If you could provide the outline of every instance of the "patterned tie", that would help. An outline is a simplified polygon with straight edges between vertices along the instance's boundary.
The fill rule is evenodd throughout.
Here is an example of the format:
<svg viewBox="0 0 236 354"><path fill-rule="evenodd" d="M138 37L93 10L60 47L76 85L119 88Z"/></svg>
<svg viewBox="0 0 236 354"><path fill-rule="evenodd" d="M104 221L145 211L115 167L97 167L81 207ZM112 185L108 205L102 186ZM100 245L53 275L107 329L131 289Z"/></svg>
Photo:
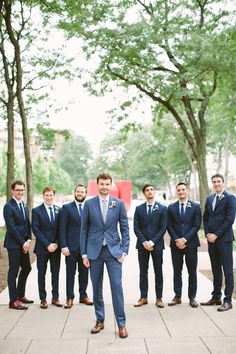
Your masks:
<svg viewBox="0 0 236 354"><path fill-rule="evenodd" d="M55 222L55 219L53 211L51 206L49 207L50 215L50 219L52 224L56 223Z"/></svg>
<svg viewBox="0 0 236 354"><path fill-rule="evenodd" d="M83 204L79 203L79 209L80 217L82 217L83 211L82 205Z"/></svg>
<svg viewBox="0 0 236 354"><path fill-rule="evenodd" d="M25 220L25 215L24 208L22 204L22 202L19 203L21 213L24 220Z"/></svg>
<svg viewBox="0 0 236 354"><path fill-rule="evenodd" d="M148 214L147 212L148 217L150 217L152 210L152 205L148 205Z"/></svg>
<svg viewBox="0 0 236 354"><path fill-rule="evenodd" d="M181 222L183 222L184 216L184 203L181 203L180 216Z"/></svg>
<svg viewBox="0 0 236 354"><path fill-rule="evenodd" d="M102 201L102 211L103 219L104 223L105 223L107 215L108 208L107 207L107 202L104 198Z"/></svg>

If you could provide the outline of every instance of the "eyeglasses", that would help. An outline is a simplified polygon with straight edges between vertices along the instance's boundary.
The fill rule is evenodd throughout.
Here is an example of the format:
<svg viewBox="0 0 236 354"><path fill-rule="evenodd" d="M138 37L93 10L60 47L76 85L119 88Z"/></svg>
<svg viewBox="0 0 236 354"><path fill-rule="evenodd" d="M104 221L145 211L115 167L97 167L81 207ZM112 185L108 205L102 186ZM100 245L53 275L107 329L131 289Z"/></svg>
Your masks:
<svg viewBox="0 0 236 354"><path fill-rule="evenodd" d="M26 190L22 189L14 189L14 191L19 192L24 192Z"/></svg>

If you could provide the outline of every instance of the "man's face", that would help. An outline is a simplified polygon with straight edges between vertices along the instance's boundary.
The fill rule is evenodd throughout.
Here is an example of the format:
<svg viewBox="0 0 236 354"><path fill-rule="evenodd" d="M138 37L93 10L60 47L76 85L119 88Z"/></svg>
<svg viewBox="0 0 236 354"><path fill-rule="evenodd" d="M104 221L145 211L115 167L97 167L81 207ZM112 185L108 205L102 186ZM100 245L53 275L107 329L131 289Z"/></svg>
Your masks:
<svg viewBox="0 0 236 354"><path fill-rule="evenodd" d="M220 194L224 189L224 183L222 179L223 178L218 177L214 177L212 180L213 191L214 189L215 193Z"/></svg>
<svg viewBox="0 0 236 354"><path fill-rule="evenodd" d="M14 190L10 190L12 191L12 196L18 200L20 201L23 197L24 195L25 189L24 185L22 185L16 184Z"/></svg>
<svg viewBox="0 0 236 354"><path fill-rule="evenodd" d="M179 200L182 201L186 201L188 197L188 190L186 185L182 184L180 185L178 185L176 189L176 194Z"/></svg>
<svg viewBox="0 0 236 354"><path fill-rule="evenodd" d="M54 191L48 191L43 194L43 199L46 205L51 206L53 203L55 195L53 192Z"/></svg>
<svg viewBox="0 0 236 354"><path fill-rule="evenodd" d="M74 196L75 200L82 203L85 200L86 196L86 188L81 186L78 186L75 191L74 194Z"/></svg>
<svg viewBox="0 0 236 354"><path fill-rule="evenodd" d="M144 195L147 200L153 200L155 196L155 191L153 187L151 186L149 186L145 188Z"/></svg>
<svg viewBox="0 0 236 354"><path fill-rule="evenodd" d="M98 191L100 195L100 196L104 197L108 195L112 185L110 179L99 179L97 185Z"/></svg>

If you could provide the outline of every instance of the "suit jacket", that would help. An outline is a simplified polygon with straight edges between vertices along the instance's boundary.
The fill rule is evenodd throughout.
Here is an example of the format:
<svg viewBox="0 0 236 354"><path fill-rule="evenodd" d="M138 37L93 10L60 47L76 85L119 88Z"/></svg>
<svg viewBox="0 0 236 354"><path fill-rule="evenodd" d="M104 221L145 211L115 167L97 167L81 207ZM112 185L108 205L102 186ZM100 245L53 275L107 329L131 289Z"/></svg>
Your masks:
<svg viewBox="0 0 236 354"><path fill-rule="evenodd" d="M23 244L29 239L31 239L31 227L29 217L29 212L27 207L24 203L25 219L24 219L15 199L12 198L5 204L3 212L6 226L6 233L4 242L4 246L8 249L17 249L22 248Z"/></svg>
<svg viewBox="0 0 236 354"><path fill-rule="evenodd" d="M216 203L214 211L212 209L212 204L215 194L210 195L206 200L205 207L203 215L203 222L205 234L212 233L216 234L218 238L218 241L228 242L234 240L234 235L232 226L234 222L235 218L236 208L236 203L235 196L225 191L221 194L220 200Z"/></svg>
<svg viewBox="0 0 236 354"><path fill-rule="evenodd" d="M54 205L55 222L56 223L52 224L44 204L42 204L32 209L32 227L33 233L36 237L36 241L34 251L37 254L47 254L48 252L47 248L51 243L55 243L59 244L58 226L59 222L59 216L60 208Z"/></svg>
<svg viewBox="0 0 236 354"><path fill-rule="evenodd" d="M134 232L137 237L137 241L136 246L137 249L142 249L144 241L152 241L154 244L154 249L159 250L164 250L164 240L163 238L166 231L167 225L167 208L159 203L155 202L153 208L151 215L148 217L146 209L146 202L136 207L134 217Z"/></svg>
<svg viewBox="0 0 236 354"><path fill-rule="evenodd" d="M171 237L170 246L175 246L175 242L177 238L184 237L187 241L186 246L190 248L194 248L200 246L199 238L198 235L198 231L201 225L201 210L199 204L190 200L188 200L186 207L183 221L181 221L179 210L179 200L168 206L168 220L167 229L170 236Z"/></svg>
<svg viewBox="0 0 236 354"><path fill-rule="evenodd" d="M63 206L60 213L59 235L60 241L60 246L61 248L68 247L70 251L79 252L80 248L80 236L81 222L81 218L75 201L72 202L64 205Z"/></svg>
<svg viewBox="0 0 236 354"><path fill-rule="evenodd" d="M94 260L98 257L102 247L104 238L111 253L115 258L120 258L123 253L128 253L129 245L129 229L127 215L123 201L117 198L110 196L109 197L108 211L105 224L104 223L98 195L97 196L86 201L84 205L82 221L81 222L81 237L80 246L82 255L87 254L89 259ZM118 231L118 223L119 224L120 234Z"/></svg>

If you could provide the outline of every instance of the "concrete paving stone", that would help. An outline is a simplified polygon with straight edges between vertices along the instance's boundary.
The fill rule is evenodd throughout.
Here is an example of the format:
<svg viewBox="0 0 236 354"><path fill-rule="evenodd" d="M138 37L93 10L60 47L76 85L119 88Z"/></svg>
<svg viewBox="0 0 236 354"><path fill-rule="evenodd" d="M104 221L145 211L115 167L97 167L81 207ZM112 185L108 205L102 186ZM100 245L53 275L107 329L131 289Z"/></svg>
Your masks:
<svg viewBox="0 0 236 354"><path fill-rule="evenodd" d="M79 305L75 305L69 310L69 314L63 331L62 338L86 338L91 339L98 336L102 338L110 338L114 339L116 335L116 330L115 317L114 317L112 305L105 305L105 323L104 321L105 328L98 334L91 334L90 332L96 321L94 307L92 306Z"/></svg>
<svg viewBox="0 0 236 354"><path fill-rule="evenodd" d="M66 354L70 353L71 354L86 354L87 352L87 340L85 339L62 339L58 340L54 339L36 339L31 342L29 349L27 350L27 354Z"/></svg>
<svg viewBox="0 0 236 354"><path fill-rule="evenodd" d="M159 353L164 354L190 354L188 353L195 354L205 354L205 353L209 354L209 352L200 338L187 338L181 337L183 338L146 338L146 340L147 350L149 354L155 354Z"/></svg>
<svg viewBox="0 0 236 354"><path fill-rule="evenodd" d="M60 338L67 318L68 314L63 308L58 308L50 304L47 310L40 309L39 305L31 305L30 307L20 319L17 323L17 326L14 326L9 334L8 333L7 339L19 338L20 339L38 339L42 338L49 339Z"/></svg>
<svg viewBox="0 0 236 354"><path fill-rule="evenodd" d="M12 339L10 340L0 340L0 353L3 354L23 354L27 352L27 348L28 348L30 344L30 340L18 340Z"/></svg>
<svg viewBox="0 0 236 354"><path fill-rule="evenodd" d="M233 304L233 308L227 311L223 312L218 312L217 309L220 306L208 306L202 307L203 310L216 326L220 329L224 336L231 337L236 337L236 304Z"/></svg>
<svg viewBox="0 0 236 354"><path fill-rule="evenodd" d="M27 310L25 311L19 311L13 310L8 308L8 306L0 306L0 339L5 339L5 338L9 333L12 329L25 314Z"/></svg>
<svg viewBox="0 0 236 354"><path fill-rule="evenodd" d="M181 338L190 337L213 336L223 336L222 332L215 323L211 321L207 314L203 311L201 307L196 308L192 308L187 304L180 304L182 305L171 306L166 306L161 313L166 326L167 327L171 337L176 337Z"/></svg>
<svg viewBox="0 0 236 354"><path fill-rule="evenodd" d="M138 308L136 308L132 305L127 305L125 306L127 321L127 329L129 333L129 337L133 338L154 337L169 337L169 334L163 321L161 315L162 309L158 310L154 303L150 303Z"/></svg>
<svg viewBox="0 0 236 354"><path fill-rule="evenodd" d="M202 340L212 354L235 354L236 352L236 337L211 337L203 337Z"/></svg>
<svg viewBox="0 0 236 354"><path fill-rule="evenodd" d="M107 353L112 354L133 354L131 353L140 354L148 354L144 339L130 339L129 337L124 339L108 340L104 340L100 339L96 340L89 340L88 345L88 350L86 354L103 354Z"/></svg>

